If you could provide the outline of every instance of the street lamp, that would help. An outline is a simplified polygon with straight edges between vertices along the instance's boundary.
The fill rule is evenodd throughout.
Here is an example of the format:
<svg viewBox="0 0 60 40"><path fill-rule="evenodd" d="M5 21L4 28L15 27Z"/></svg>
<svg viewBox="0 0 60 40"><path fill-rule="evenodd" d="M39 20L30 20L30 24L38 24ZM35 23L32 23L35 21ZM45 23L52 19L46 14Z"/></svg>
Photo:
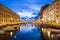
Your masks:
<svg viewBox="0 0 60 40"><path fill-rule="evenodd" d="M11 16L10 21L11 19L11 25L12 23L13 18Z"/></svg>
<svg viewBox="0 0 60 40"><path fill-rule="evenodd" d="M43 27L42 29L42 33L44 31Z"/></svg>
<svg viewBox="0 0 60 40"><path fill-rule="evenodd" d="M13 32L10 32L10 36L13 36Z"/></svg>
<svg viewBox="0 0 60 40"><path fill-rule="evenodd" d="M14 18L11 17L10 19L12 20Z"/></svg>
<svg viewBox="0 0 60 40"><path fill-rule="evenodd" d="M58 23L58 19L56 19L56 23Z"/></svg>
<svg viewBox="0 0 60 40"><path fill-rule="evenodd" d="M50 31L47 31L48 35L49 39L50 37Z"/></svg>

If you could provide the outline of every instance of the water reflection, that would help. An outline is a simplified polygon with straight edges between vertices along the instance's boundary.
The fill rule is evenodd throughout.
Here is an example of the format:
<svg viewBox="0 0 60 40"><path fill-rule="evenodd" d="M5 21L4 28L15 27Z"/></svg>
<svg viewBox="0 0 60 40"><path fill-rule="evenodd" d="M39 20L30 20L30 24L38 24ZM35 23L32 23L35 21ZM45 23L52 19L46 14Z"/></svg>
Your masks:
<svg viewBox="0 0 60 40"><path fill-rule="evenodd" d="M40 30L35 26L31 24L28 24L20 27L20 31L16 33L17 34L13 36L13 38L12 36L10 40L41 40Z"/></svg>

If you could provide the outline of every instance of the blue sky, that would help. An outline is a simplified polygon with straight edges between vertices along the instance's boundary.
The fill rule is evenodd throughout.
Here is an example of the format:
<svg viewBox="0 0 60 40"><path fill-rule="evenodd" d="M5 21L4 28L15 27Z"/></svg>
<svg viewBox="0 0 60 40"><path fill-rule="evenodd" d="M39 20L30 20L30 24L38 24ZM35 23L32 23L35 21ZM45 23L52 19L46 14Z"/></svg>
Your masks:
<svg viewBox="0 0 60 40"><path fill-rule="evenodd" d="M41 7L47 4L50 4L54 1L52 0L0 0L0 4L2 4L9 8L15 12L20 15L21 18L19 19L22 21L32 21L37 19L37 17L38 19L40 15L40 11Z"/></svg>

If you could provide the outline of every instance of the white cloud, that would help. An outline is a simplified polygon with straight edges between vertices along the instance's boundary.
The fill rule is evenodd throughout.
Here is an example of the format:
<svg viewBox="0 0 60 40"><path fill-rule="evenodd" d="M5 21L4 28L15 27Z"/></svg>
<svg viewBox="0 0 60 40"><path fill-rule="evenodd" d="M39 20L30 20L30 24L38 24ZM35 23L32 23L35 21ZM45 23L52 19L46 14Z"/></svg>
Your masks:
<svg viewBox="0 0 60 40"><path fill-rule="evenodd" d="M33 4L21 4L24 5L30 9L28 10L34 10L35 13L35 9L37 11L40 11L42 5L40 4L41 5Z"/></svg>
<svg viewBox="0 0 60 40"><path fill-rule="evenodd" d="M22 3L21 4L18 2L19 3L13 2L12 5L13 6L16 6L12 8L19 14L21 18L23 17L27 19L21 19L21 21L22 21L26 20L24 21L28 20L31 21L36 19L32 18L37 16L37 14L32 15L34 14L32 13L37 13L39 10L40 12L41 4L40 5L34 4ZM35 1L36 0L34 0L34 1ZM15 5L13 5L13 4L14 4ZM22 11L22 12L21 13L21 11Z"/></svg>
<svg viewBox="0 0 60 40"><path fill-rule="evenodd" d="M29 8L33 10L40 11L41 6L35 5L36 4L32 4L28 5Z"/></svg>
<svg viewBox="0 0 60 40"><path fill-rule="evenodd" d="M37 16L38 15L32 15L33 12L30 12L25 11L21 12L16 12L22 17L28 17L29 18Z"/></svg>
<svg viewBox="0 0 60 40"><path fill-rule="evenodd" d="M31 21L35 20L34 17L38 16L36 15L31 14L34 12L23 11L25 10L21 11L23 12L19 11L21 12L17 12L20 16L22 18L23 17L27 19L21 19L22 22L23 21Z"/></svg>
<svg viewBox="0 0 60 40"><path fill-rule="evenodd" d="M23 17L27 19L21 19L22 22L23 21L28 21L26 20L30 21L37 20L33 18L37 16L37 14L32 14L34 13L38 13L36 12L40 11L40 6L32 4L28 5L29 4L24 4L27 8L28 6L28 10L24 9L26 10L22 9L19 9L23 11L21 12L22 11L17 12L20 16L22 18Z"/></svg>

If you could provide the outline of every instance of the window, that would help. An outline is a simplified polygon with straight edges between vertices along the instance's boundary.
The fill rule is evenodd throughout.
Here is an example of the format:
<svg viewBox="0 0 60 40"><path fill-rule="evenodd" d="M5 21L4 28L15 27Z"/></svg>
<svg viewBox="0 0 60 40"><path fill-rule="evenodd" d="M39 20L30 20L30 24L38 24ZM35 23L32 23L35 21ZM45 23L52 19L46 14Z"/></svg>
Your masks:
<svg viewBox="0 0 60 40"><path fill-rule="evenodd" d="M58 15L55 16L58 17Z"/></svg>
<svg viewBox="0 0 60 40"><path fill-rule="evenodd" d="M58 9L58 7L55 8Z"/></svg>
<svg viewBox="0 0 60 40"><path fill-rule="evenodd" d="M58 10L55 12L58 13Z"/></svg>
<svg viewBox="0 0 60 40"><path fill-rule="evenodd" d="M56 7L58 4L59 3L56 3Z"/></svg>

